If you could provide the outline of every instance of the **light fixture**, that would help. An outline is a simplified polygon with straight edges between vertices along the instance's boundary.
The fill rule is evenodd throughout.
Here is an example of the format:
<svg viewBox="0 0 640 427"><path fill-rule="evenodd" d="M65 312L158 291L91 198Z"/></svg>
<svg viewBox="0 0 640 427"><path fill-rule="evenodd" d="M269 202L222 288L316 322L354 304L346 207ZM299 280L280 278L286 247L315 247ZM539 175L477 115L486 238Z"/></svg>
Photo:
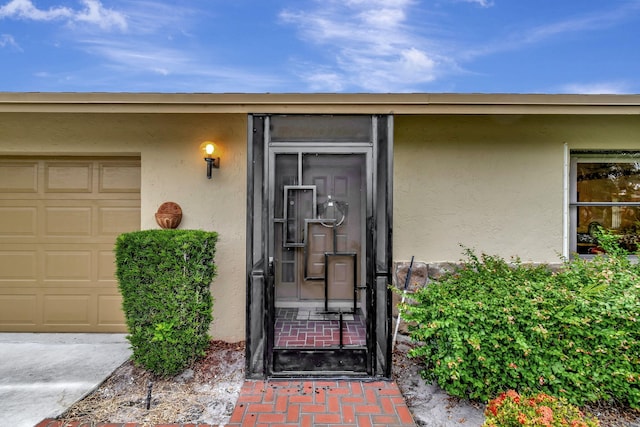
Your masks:
<svg viewBox="0 0 640 427"><path fill-rule="evenodd" d="M215 150L214 142L206 141L202 144L204 146L204 150L207 156L203 158L207 164L207 178L211 180L212 174L212 168L219 168L220 164L220 157L212 157Z"/></svg>

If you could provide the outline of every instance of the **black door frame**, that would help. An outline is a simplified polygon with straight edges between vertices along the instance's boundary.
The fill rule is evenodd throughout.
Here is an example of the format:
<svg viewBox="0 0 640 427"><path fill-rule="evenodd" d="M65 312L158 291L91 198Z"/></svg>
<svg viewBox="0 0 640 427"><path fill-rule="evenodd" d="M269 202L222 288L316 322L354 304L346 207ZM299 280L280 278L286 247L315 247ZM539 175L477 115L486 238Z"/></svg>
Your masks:
<svg viewBox="0 0 640 427"><path fill-rule="evenodd" d="M269 173L270 115L249 115L248 121L247 242L246 377L253 378L313 376L317 377L354 376L391 377L391 313L392 303L390 290L392 262L392 218L393 116L322 116L324 125L334 117L343 126L353 117L361 124L363 117L371 118L371 133L367 143L370 147L371 176L366 178L371 184L370 195L372 208L366 218L366 256L365 260L368 314L366 351L347 351L342 350L278 352L275 356L276 362L282 364L296 357L316 358L315 365L319 367L312 371L297 368L284 372L276 372L274 367L273 328L274 312L274 274L273 261L269 259L272 235L272 229L268 221L269 213L272 208ZM325 140L322 144L329 152L335 150L348 152L349 143L330 141ZM304 124L304 119L315 116L299 116ZM353 144L363 147L363 140ZM356 369L358 364L362 364L366 369ZM310 144L302 142L311 146L320 146L315 142ZM310 136L315 130L309 128Z"/></svg>

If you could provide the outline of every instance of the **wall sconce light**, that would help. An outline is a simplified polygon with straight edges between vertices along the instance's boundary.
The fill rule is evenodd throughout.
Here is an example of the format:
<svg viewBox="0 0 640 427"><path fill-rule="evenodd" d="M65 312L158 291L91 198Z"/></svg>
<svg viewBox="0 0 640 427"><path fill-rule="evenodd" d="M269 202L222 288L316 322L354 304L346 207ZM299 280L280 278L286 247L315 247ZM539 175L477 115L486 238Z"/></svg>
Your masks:
<svg viewBox="0 0 640 427"><path fill-rule="evenodd" d="M207 164L207 178L211 180L212 174L212 168L220 168L220 157L212 157L215 150L214 142L207 141L202 144L204 146L204 150L207 156L203 158Z"/></svg>

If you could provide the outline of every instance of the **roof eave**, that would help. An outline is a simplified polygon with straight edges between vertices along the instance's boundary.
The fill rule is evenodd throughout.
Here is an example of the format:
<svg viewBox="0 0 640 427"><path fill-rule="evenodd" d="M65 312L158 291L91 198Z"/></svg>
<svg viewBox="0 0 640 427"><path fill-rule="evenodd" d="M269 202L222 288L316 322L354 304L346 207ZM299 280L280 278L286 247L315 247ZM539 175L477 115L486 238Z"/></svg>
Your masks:
<svg viewBox="0 0 640 427"><path fill-rule="evenodd" d="M219 94L177 93L67 93L5 92L0 94L0 112L95 113L246 113L311 114L394 114L398 115L477 114L626 114L640 114L640 95L582 95L548 94L436 94L419 93L399 94L315 94L223 93Z"/></svg>

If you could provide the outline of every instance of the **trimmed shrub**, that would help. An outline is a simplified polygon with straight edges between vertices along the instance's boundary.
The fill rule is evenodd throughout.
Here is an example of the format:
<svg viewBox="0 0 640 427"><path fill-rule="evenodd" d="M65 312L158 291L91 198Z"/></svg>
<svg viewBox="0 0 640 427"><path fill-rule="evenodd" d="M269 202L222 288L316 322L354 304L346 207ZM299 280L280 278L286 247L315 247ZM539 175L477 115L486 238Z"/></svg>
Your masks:
<svg viewBox="0 0 640 427"><path fill-rule="evenodd" d="M116 274L123 299L123 307L129 332L128 339L132 346L134 362L157 375L168 376L179 373L195 360L204 355L211 341L208 333L212 317L213 299L209 288L216 272L214 261L218 233L195 230L168 230L146 230L122 234L117 239L115 248L117 269Z"/></svg>
<svg viewBox="0 0 640 427"><path fill-rule="evenodd" d="M522 265L517 259L510 263L496 256L478 255L467 249L463 267L413 294L413 302L400 307L403 318L409 322L410 336L420 344L410 353L425 362L424 378L434 380L451 395L486 401L507 388L529 393L541 392L566 398L570 403L581 405L600 400L615 400L640 408L640 284L639 267L629 262L626 254L612 252L606 257L600 256L591 261L577 259L567 262L562 272L555 274L546 268Z"/></svg>

